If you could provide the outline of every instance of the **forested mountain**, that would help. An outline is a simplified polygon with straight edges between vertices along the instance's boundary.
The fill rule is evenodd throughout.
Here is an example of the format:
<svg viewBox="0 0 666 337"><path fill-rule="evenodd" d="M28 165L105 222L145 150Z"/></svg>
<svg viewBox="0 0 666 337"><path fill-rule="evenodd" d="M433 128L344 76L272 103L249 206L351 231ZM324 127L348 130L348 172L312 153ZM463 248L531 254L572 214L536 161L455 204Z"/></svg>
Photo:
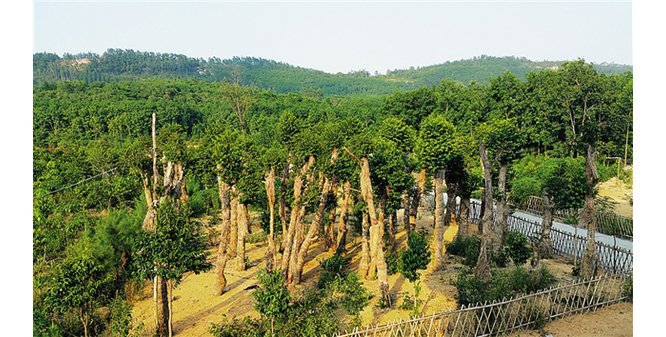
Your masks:
<svg viewBox="0 0 666 337"><path fill-rule="evenodd" d="M33 83L38 84L46 81L77 80L88 82L102 81L106 82L149 78L178 79L194 78L206 81L219 81L237 76L241 84L253 84L279 93L309 91L326 95L374 95L391 93L397 90L409 90L437 84L443 79L449 79L467 84L473 81L487 83L489 78L498 76L507 70L523 80L528 72L544 69L557 69L563 61L550 61L534 62L524 58L483 56L424 67L390 71L386 74L373 76L367 71L331 74L322 71L298 67L276 61L251 57L238 57L222 60L218 58L200 59L179 55L116 49L110 49L101 55L91 53L59 56L51 53L37 53L33 55ZM632 70L632 66L611 64L593 65L597 71L604 74L619 73Z"/></svg>

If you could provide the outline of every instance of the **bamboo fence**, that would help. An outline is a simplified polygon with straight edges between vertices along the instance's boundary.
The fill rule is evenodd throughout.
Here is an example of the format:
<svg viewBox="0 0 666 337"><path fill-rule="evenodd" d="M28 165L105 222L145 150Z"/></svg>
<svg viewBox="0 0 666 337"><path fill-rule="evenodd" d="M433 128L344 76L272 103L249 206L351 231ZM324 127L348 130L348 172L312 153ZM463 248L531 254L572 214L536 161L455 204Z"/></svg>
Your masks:
<svg viewBox="0 0 666 337"><path fill-rule="evenodd" d="M529 294L491 302L479 303L451 311L421 316L386 324L365 327L334 335L334 337L358 337L365 336L398 337L413 337L440 336L445 337L494 336L520 329L537 328L549 321L566 315L594 310L607 305L625 300L629 297L624 291L624 286L630 274L625 273L612 275L608 274L587 280L578 280Z"/></svg>

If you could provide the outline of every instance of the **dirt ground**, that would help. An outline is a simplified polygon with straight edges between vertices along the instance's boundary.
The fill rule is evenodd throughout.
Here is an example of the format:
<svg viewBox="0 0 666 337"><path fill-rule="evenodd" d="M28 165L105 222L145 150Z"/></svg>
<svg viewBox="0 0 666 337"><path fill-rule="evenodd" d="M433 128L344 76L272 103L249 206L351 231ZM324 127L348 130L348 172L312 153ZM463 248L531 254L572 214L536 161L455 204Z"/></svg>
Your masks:
<svg viewBox="0 0 666 337"><path fill-rule="evenodd" d="M180 284L173 291L174 297L173 306L174 334L184 336L211 336L209 329L211 324L221 322L224 315L228 317L258 316L253 307L252 290L246 290L257 283L256 275L264 266L264 254L266 247L265 243L247 244L246 254L253 266L242 272L233 270L233 263L228 263L226 273L229 291L221 296L213 296L215 277L213 270L197 275L188 273ZM444 270L436 273L427 270L422 272L422 288L420 298L424 302L421 313L428 314L454 309L457 305L454 297L456 290L451 282L463 266L458 257L447 257ZM389 292L396 294L396 302L393 308L386 310L379 309L376 305L379 293L376 281L363 280L364 285L374 296L364 310L360 313L362 325L388 323L396 320L409 318L410 310L398 309L407 294L413 295L414 286L400 275L389 275ZM146 284L143 295L134 301L132 314L134 331L140 336L149 336L155 325L151 285ZM322 243L314 243L308 254L309 261L305 265L301 284L289 287L293 294L315 285L318 278L321 261L333 255L333 251L325 251ZM360 258L361 237L350 235L348 239L347 254L352 257L350 267L352 271L357 272ZM559 279L570 279L572 267L564 261L550 260L541 260ZM417 222L417 227L432 232L433 216L425 216ZM452 241L458 230L457 225L453 224L445 229L445 243ZM406 234L402 231L395 236L399 246L406 246ZM211 263L215 252L217 247L210 247ZM569 331L578 331L575 327ZM474 233L476 225L471 228Z"/></svg>
<svg viewBox="0 0 666 337"><path fill-rule="evenodd" d="M633 197L633 189L621 180L616 177L614 177L598 185L598 196L610 198L614 203L615 201L614 212L622 216L633 218L633 206L630 201Z"/></svg>
<svg viewBox="0 0 666 337"><path fill-rule="evenodd" d="M628 337L633 335L633 303L618 303L595 311L566 317L562 319L547 323L544 328L538 331L533 330L517 331L503 337L541 337L545 336L560 337Z"/></svg>

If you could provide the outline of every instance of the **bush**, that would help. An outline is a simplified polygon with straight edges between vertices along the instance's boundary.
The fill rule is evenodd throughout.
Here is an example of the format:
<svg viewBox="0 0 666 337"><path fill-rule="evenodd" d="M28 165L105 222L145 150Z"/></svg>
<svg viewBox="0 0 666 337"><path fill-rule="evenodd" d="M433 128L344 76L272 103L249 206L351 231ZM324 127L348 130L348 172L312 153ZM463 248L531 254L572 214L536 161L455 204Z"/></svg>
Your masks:
<svg viewBox="0 0 666 337"><path fill-rule="evenodd" d="M528 241L527 237L522 233L513 231L509 231L506 235L505 245L503 249L507 256L509 258L517 265L523 265L532 255L532 248Z"/></svg>
<svg viewBox="0 0 666 337"><path fill-rule="evenodd" d="M246 237L246 243L251 244L253 244L266 241L268 236L266 232L262 230L259 230L259 231L249 234Z"/></svg>
<svg viewBox="0 0 666 337"><path fill-rule="evenodd" d="M623 293L622 291L623 296L626 296L630 302L633 302L633 279L634 278L630 277L625 281L625 283L623 287Z"/></svg>
<svg viewBox="0 0 666 337"><path fill-rule="evenodd" d="M467 238L463 238L457 235L454 240L446 247L448 253L453 255L460 256L465 258L464 264L468 266L472 266L476 264L480 252L481 240L475 236L471 236Z"/></svg>
<svg viewBox="0 0 666 337"><path fill-rule="evenodd" d="M459 273L457 279L454 283L457 289L456 298L461 305L466 305L481 302L497 300L519 294L529 293L549 287L557 283L555 278L544 266L540 270L530 271L521 266L516 267L508 270L493 270L491 281L484 282L476 277L469 269L464 270Z"/></svg>
<svg viewBox="0 0 666 337"><path fill-rule="evenodd" d="M266 322L261 319L256 319L249 317L244 317L241 321L235 317L230 321L226 316L223 316L223 321L219 324L212 324L209 329L209 330L214 337L262 337L270 333L267 329Z"/></svg>
<svg viewBox="0 0 666 337"><path fill-rule="evenodd" d="M110 325L111 329L111 336L118 337L123 337L128 335L130 329L131 319L131 309L132 307L130 303L119 297L116 297L111 303L109 307L110 311L110 315L111 321Z"/></svg>
<svg viewBox="0 0 666 337"><path fill-rule="evenodd" d="M391 249L385 255L387 265L387 269L388 275L393 275L399 272L400 255L399 251L398 251Z"/></svg>
<svg viewBox="0 0 666 337"><path fill-rule="evenodd" d="M267 318L272 321L283 322L286 317L290 300L290 294L288 290L283 276L278 270L271 272L260 272L258 276L260 284L259 290L254 291L252 295L256 302L254 307L262 316Z"/></svg>
<svg viewBox="0 0 666 337"><path fill-rule="evenodd" d="M341 256L340 254L335 254L329 258L321 262L322 271L319 279L317 285L318 288L322 289L326 287L338 278L344 278L348 272L346 270L349 263L349 259Z"/></svg>

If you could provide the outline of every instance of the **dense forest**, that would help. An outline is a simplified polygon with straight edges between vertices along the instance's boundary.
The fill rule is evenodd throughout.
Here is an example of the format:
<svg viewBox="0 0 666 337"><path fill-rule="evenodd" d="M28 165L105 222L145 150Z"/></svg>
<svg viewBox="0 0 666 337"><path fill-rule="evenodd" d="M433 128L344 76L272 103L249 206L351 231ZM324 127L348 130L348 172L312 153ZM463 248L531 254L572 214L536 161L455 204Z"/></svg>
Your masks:
<svg viewBox="0 0 666 337"><path fill-rule="evenodd" d="M254 296L261 318L226 321L210 329L215 336L322 335L359 324L353 317L368 303L368 290L360 286L359 278L376 281L380 306L393 306L386 279L388 274L400 272L411 282L418 282L420 269L443 269L442 236L460 197L459 238L478 238L477 256L462 279L466 284L487 285L494 267L508 263L499 258L513 236L505 230L508 209L531 195L545 196L553 209L576 207L584 209L580 221L593 232L594 184L616 173L607 166L608 158L621 158L627 165L632 163L633 74L629 72L607 74L581 60L535 71L536 64L522 59L487 57L377 76L354 74L333 75L261 59L199 60L177 55L111 50L102 55L57 56L52 54L34 54L33 125L33 211L34 335L39 336L126 336L129 331L133 295L150 286L154 291L156 336L171 336L172 292L186 273L216 272L215 296L224 296L228 288L224 271L249 268L244 255L254 214L267 241L259 279L261 286ZM317 291L301 298L290 293L286 286L302 283L304 262L313 259L311 247L319 242L336 255L323 264ZM419 201L431 192L435 193L435 221L432 236L415 230ZM345 272L349 231L362 238L360 273ZM464 211L473 196L485 200L479 233L471 233ZM593 250L581 261L580 274L586 278L594 274ZM331 314L334 307L343 308L351 319L341 322ZM398 231L409 232L406 248L394 243ZM537 251L543 258L553 254L548 242L540 242ZM493 202L497 205L499 231L491 230ZM219 230L212 235L204 230L203 216ZM471 300L461 291L460 303ZM406 210L400 219L397 210Z"/></svg>
<svg viewBox="0 0 666 337"><path fill-rule="evenodd" d="M93 54L63 55L62 57L49 53L38 53L33 55L33 80L35 84L47 81L72 80L81 80L89 83L97 81L116 81L153 78L168 79L198 79L209 82L232 80L235 76L242 85L253 85L279 93L297 92L302 91L326 95L378 95L389 94L397 90L412 90L424 86L436 85L443 79L449 79L467 84L471 82L487 83L489 78L501 75L505 71L509 71L523 80L528 72L558 68L563 62L548 61L534 62L524 58L483 56L413 69L389 71L385 74L371 74L365 71L331 74L316 70L297 67L283 63L259 58L247 57L222 60L218 58L197 59L175 54L168 54L116 49L110 49L101 55ZM593 65L598 72L606 74L621 73L632 70L631 66L611 64Z"/></svg>

